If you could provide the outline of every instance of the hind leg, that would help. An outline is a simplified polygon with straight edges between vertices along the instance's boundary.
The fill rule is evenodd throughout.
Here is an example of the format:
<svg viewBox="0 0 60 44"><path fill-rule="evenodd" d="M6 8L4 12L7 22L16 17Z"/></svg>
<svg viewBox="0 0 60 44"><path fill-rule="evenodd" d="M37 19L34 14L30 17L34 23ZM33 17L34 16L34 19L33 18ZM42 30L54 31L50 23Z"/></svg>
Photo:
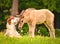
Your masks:
<svg viewBox="0 0 60 44"><path fill-rule="evenodd" d="M51 38L55 38L55 32L53 24L54 23L48 22L43 23L45 24L49 31L50 35Z"/></svg>

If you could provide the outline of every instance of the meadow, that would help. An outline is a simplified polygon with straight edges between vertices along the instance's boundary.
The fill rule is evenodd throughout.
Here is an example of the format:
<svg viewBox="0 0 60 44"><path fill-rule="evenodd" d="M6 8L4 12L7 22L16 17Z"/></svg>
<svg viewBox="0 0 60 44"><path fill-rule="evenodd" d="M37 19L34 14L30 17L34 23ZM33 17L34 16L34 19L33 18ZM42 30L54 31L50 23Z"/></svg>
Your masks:
<svg viewBox="0 0 60 44"><path fill-rule="evenodd" d="M60 38L57 38L53 39L49 37L39 36L35 36L34 38L30 38L30 37L26 35L27 36L23 36L20 38L13 38L6 36L4 36L1 32L0 34L0 44L60 44Z"/></svg>

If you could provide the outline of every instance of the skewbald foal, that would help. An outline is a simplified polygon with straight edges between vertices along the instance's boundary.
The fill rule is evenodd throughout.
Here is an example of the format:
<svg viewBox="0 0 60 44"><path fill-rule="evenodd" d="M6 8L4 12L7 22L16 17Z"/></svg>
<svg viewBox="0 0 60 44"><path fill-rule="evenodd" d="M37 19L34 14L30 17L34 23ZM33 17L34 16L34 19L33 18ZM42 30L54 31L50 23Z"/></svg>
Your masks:
<svg viewBox="0 0 60 44"><path fill-rule="evenodd" d="M16 25L17 25L19 21L19 17L17 16L9 16L8 20L7 21L6 27L7 29L5 35L6 37L6 35L10 37L20 37L20 35L17 31L16 29Z"/></svg>

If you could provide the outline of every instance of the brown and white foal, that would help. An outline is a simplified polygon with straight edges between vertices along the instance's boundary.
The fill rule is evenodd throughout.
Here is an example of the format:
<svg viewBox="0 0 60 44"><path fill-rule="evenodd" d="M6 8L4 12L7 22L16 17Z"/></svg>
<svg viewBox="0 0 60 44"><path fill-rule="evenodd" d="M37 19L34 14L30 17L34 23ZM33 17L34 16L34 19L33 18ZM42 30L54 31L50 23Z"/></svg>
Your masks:
<svg viewBox="0 0 60 44"><path fill-rule="evenodd" d="M5 35L6 37L6 35L10 37L20 37L20 35L16 30L16 25L17 25L19 21L19 17L17 16L10 16L7 21L6 27L7 29Z"/></svg>

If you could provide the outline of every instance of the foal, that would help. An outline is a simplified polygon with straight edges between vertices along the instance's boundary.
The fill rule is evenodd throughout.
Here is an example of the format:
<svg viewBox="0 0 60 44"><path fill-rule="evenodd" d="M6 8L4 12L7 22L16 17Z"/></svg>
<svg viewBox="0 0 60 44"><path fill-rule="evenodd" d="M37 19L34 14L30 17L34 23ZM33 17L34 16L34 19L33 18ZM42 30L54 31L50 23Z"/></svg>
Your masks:
<svg viewBox="0 0 60 44"><path fill-rule="evenodd" d="M38 10L31 8L30 8L26 9L26 10L21 12L20 20L19 27L21 28L25 22L26 23L27 23L29 27L29 32L31 37L34 37L35 28L36 24L43 24L41 23L46 24L44 25L48 28L50 35L50 37L55 38L55 34L54 25L54 14L50 11L47 9L42 9Z"/></svg>
<svg viewBox="0 0 60 44"><path fill-rule="evenodd" d="M19 21L19 17L17 16L10 16L7 21L6 27L7 29L5 35L6 36L7 35L11 37L20 37L20 35L16 30L16 26Z"/></svg>

